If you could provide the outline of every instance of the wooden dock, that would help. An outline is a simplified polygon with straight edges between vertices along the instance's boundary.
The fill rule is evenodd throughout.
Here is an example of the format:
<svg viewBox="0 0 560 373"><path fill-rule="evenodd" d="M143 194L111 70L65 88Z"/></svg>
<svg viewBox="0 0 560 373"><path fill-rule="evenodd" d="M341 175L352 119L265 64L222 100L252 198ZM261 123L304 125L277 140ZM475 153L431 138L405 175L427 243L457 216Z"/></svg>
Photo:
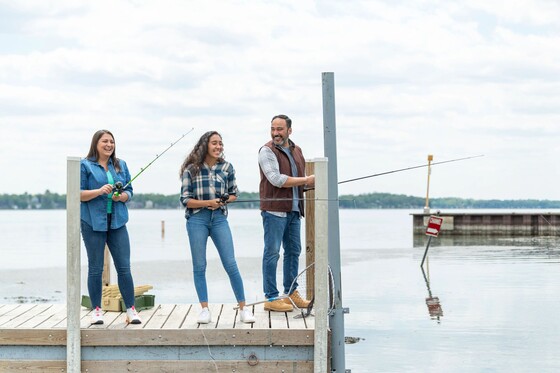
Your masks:
<svg viewBox="0 0 560 373"><path fill-rule="evenodd" d="M342 315L340 292L332 292L336 302L332 310L327 310L328 298L328 223L327 164L326 159L315 160L316 185L306 204L306 215L315 217L306 221L306 258L314 263L313 284L314 308L315 316L296 318L297 312L266 312L261 303L252 308L257 321L254 325L241 323L233 304L216 304L210 306L213 322L200 326L196 321L200 309L200 305L160 304L139 312L143 323L136 325L127 325L124 312L105 312L104 325L90 325L91 310L80 306L81 273L80 206L80 157L68 157L67 164L67 304L0 304L0 372L12 373L25 371L40 372L92 373L121 372L151 373L156 372L236 372L322 373L331 371L331 365L344 366L344 330L341 321L336 328L329 327L329 320L333 325Z"/></svg>
<svg viewBox="0 0 560 373"><path fill-rule="evenodd" d="M547 212L463 212L459 213L458 212L441 212L439 216L444 219L440 234L447 236L476 235L513 236L554 236L560 234L560 214ZM425 234L427 221L429 214L421 213L413 213L413 234Z"/></svg>
<svg viewBox="0 0 560 373"><path fill-rule="evenodd" d="M262 304L253 306L256 324L241 324L233 304L211 304L212 323L199 325L196 320L200 309L200 305L168 304L159 304L150 309L139 311L143 324L134 325L125 323L125 312L105 312L103 325L90 325L90 309L82 308L80 313L81 357L81 371L90 373L123 372L151 373L156 372L313 372L315 321L313 315L306 318L293 318L299 312L272 312L264 311ZM0 304L0 372L66 372L67 336L66 321L68 308L62 304Z"/></svg>

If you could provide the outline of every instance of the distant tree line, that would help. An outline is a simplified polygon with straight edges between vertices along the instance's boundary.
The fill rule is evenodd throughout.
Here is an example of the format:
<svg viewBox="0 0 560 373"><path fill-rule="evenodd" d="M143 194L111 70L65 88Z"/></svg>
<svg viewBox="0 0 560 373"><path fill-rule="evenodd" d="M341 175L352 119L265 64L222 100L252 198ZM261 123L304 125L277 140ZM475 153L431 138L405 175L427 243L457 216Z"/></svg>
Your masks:
<svg viewBox="0 0 560 373"><path fill-rule="evenodd" d="M384 193L370 193L357 195L340 195L339 200L339 208L352 209L412 209L423 208L425 204L425 198L404 195ZM430 198L430 209L479 209L490 208L495 209L502 208L515 209L548 208L553 209L560 208L560 201L542 200L481 200L450 197L446 198ZM0 209L66 209L66 194L52 193L46 189L45 193L39 194L0 194ZM133 198L129 203L129 208L140 209L182 209L178 194L169 195L157 194L135 194ZM249 192L240 192L237 202L230 205L231 208L252 209L259 209L259 193Z"/></svg>
<svg viewBox="0 0 560 373"><path fill-rule="evenodd" d="M466 199L450 197L444 198L430 198L429 203L431 209L498 209L502 208L515 209L542 209L549 208L551 209L560 208L560 201L542 200L499 200L495 199L487 200ZM410 209L423 208L425 205L425 198L403 195L384 193L369 193L371 194L351 195L341 195L339 198L339 208L376 209Z"/></svg>
<svg viewBox="0 0 560 373"><path fill-rule="evenodd" d="M48 189L42 194L29 194L26 192L23 194L0 194L0 209L64 209L66 206L66 196L55 193L51 193Z"/></svg>

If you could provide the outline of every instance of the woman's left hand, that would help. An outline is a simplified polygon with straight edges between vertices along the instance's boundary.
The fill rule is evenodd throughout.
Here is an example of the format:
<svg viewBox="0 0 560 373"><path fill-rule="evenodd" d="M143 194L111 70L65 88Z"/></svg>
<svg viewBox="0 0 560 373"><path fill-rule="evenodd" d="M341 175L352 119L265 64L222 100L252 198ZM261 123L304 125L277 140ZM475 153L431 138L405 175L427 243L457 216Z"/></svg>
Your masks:
<svg viewBox="0 0 560 373"><path fill-rule="evenodd" d="M115 201L126 202L128 198L128 195L126 193L118 194L118 196L115 192L112 196L112 200Z"/></svg>

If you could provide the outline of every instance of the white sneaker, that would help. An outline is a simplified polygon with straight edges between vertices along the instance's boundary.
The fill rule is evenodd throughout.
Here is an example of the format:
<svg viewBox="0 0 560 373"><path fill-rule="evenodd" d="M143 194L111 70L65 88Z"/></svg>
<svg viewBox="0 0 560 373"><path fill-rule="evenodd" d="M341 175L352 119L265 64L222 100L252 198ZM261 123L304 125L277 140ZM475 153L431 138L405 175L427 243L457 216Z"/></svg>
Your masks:
<svg viewBox="0 0 560 373"><path fill-rule="evenodd" d="M140 319L138 314L133 305L132 307L127 309L126 311L127 319L127 323L132 324L139 324L141 323L141 319Z"/></svg>
<svg viewBox="0 0 560 373"><path fill-rule="evenodd" d="M200 313L197 321L200 324L207 324L211 322L211 314L208 308L206 307L204 307Z"/></svg>
<svg viewBox="0 0 560 373"><path fill-rule="evenodd" d="M92 314L91 323L93 325L100 325L104 323L102 310L98 307L96 307Z"/></svg>
<svg viewBox="0 0 560 373"><path fill-rule="evenodd" d="M254 323L256 320L254 316L249 308L246 307L242 310L240 310L240 321L244 323Z"/></svg>

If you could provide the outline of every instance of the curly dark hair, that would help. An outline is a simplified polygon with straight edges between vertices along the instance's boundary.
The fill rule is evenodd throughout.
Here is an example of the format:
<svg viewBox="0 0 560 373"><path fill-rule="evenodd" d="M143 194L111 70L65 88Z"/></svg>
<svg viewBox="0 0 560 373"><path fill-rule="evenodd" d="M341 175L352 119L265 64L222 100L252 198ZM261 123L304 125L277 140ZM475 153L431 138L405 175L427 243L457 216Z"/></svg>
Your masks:
<svg viewBox="0 0 560 373"><path fill-rule="evenodd" d="M98 161L99 155L97 151L97 145L99 141L104 134L108 134L112 137L114 142L114 135L108 130L102 129L95 132L92 138L89 151L86 158L93 161ZM110 157L114 166L116 171L119 172L121 171L119 158L116 157L116 143L113 148L113 152Z"/></svg>
<svg viewBox="0 0 560 373"><path fill-rule="evenodd" d="M221 134L216 131L209 131L202 135L193 149L184 161L180 169L179 177L182 178L185 170L189 169L194 177L197 175L203 163L208 152L208 145L210 138L214 135L218 135L222 138ZM218 161L222 162L224 159L222 154Z"/></svg>

